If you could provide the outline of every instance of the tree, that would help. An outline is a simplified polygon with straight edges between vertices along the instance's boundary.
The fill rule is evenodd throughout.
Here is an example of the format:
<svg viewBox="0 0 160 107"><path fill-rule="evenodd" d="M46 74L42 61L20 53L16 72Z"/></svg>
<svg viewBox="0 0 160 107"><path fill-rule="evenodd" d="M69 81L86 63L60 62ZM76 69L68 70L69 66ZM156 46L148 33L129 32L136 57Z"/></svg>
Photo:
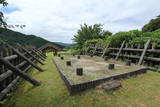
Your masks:
<svg viewBox="0 0 160 107"><path fill-rule="evenodd" d="M150 32L154 31L158 29L160 29L160 15L158 16L154 19L151 19L149 23L145 25L144 26L142 29L143 32Z"/></svg>
<svg viewBox="0 0 160 107"><path fill-rule="evenodd" d="M6 22L4 21L4 17L3 12L0 12L0 27L5 27L6 29ZM4 7L8 5L9 4L5 1L7 0L0 0L0 4L4 6Z"/></svg>
<svg viewBox="0 0 160 107"><path fill-rule="evenodd" d="M106 36L111 36L113 34L109 31L104 31L103 35Z"/></svg>
<svg viewBox="0 0 160 107"><path fill-rule="evenodd" d="M0 28L6 28L6 24L7 25L5 21L4 22L4 17L3 12L0 11ZM0 5L3 5L4 7L8 5L9 4L5 1L7 0L0 0ZM0 44L3 44L4 42L4 41L0 39ZM1 34L1 29L0 32Z"/></svg>
<svg viewBox="0 0 160 107"><path fill-rule="evenodd" d="M104 31L102 29L102 25L100 24L96 24L88 26L89 25L85 24L83 25L79 25L81 26L79 30L78 29L76 36L75 34L73 39L77 44L78 48L82 48L82 44L83 45L85 41L95 39L101 38L105 38L105 35L103 35L107 33L105 32L104 34ZM109 32L106 34L111 34Z"/></svg>

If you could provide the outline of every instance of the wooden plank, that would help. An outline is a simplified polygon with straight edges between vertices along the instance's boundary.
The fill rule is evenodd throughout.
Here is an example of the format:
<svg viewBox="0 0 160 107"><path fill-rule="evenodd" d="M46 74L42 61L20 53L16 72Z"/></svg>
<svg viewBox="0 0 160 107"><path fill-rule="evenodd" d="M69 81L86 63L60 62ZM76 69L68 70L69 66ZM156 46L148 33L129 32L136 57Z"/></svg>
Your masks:
<svg viewBox="0 0 160 107"><path fill-rule="evenodd" d="M34 59L42 65L44 65L44 63L43 63L33 55L27 50L24 48L19 44L17 45L22 49L29 55L34 58Z"/></svg>
<svg viewBox="0 0 160 107"><path fill-rule="evenodd" d="M2 61L7 68L11 70L13 70L11 71L18 75L24 79L28 81L34 85L37 86L39 86L41 83L36 80L33 79L25 73L23 72L18 68L12 65L9 61L4 59L4 58L0 56L0 61Z"/></svg>
<svg viewBox="0 0 160 107"><path fill-rule="evenodd" d="M144 49L139 60L138 65L141 65L143 61L145 55L147 51L149 45L151 41L152 40L148 40L145 45Z"/></svg>
<svg viewBox="0 0 160 107"><path fill-rule="evenodd" d="M16 49L11 46L8 44L6 45L11 48L14 52L25 60L31 65L38 70L42 72L44 71L39 67L36 65L26 57Z"/></svg>
<svg viewBox="0 0 160 107"><path fill-rule="evenodd" d="M119 57L121 52L122 52L122 50L125 45L125 41L122 42L124 43L122 43L118 53L115 59L116 60L118 60Z"/></svg>

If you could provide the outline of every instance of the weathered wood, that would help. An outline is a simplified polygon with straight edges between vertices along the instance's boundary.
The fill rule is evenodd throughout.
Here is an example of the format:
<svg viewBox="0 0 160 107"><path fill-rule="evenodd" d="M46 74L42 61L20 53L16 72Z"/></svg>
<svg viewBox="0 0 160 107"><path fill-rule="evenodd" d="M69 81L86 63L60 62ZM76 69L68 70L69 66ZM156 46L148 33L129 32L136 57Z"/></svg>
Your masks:
<svg viewBox="0 0 160 107"><path fill-rule="evenodd" d="M45 58L39 54L33 49L30 48L30 50L42 60L45 61Z"/></svg>
<svg viewBox="0 0 160 107"><path fill-rule="evenodd" d="M83 74L83 68L77 68L76 71L77 75L82 76Z"/></svg>
<svg viewBox="0 0 160 107"><path fill-rule="evenodd" d="M108 64L108 69L111 70L115 68L115 64Z"/></svg>
<svg viewBox="0 0 160 107"><path fill-rule="evenodd" d="M66 61L66 65L69 66L71 66L71 61Z"/></svg>
<svg viewBox="0 0 160 107"><path fill-rule="evenodd" d="M18 55L10 55L12 56L9 56L3 57L7 60L12 60L18 57Z"/></svg>
<svg viewBox="0 0 160 107"><path fill-rule="evenodd" d="M60 56L61 60L65 60L64 59L63 55L61 58Z"/></svg>
<svg viewBox="0 0 160 107"><path fill-rule="evenodd" d="M121 53L124 46L125 46L125 42L124 40L122 44L116 57L115 60L119 60L118 59Z"/></svg>
<svg viewBox="0 0 160 107"><path fill-rule="evenodd" d="M2 61L7 68L11 70L13 70L11 71L23 78L28 81L34 85L39 86L41 83L36 80L33 79L25 73L23 72L18 68L12 65L9 61L4 59L4 58L0 56L0 61Z"/></svg>
<svg viewBox="0 0 160 107"><path fill-rule="evenodd" d="M18 75L5 89L1 91L0 95L0 99L1 101L12 88L13 87L15 86L20 77ZM26 72L31 66L29 66L22 72Z"/></svg>
<svg viewBox="0 0 160 107"><path fill-rule="evenodd" d="M126 65L129 66L131 65L131 60L126 60Z"/></svg>
<svg viewBox="0 0 160 107"><path fill-rule="evenodd" d="M93 54L94 56L97 49L98 45L96 44L93 51Z"/></svg>
<svg viewBox="0 0 160 107"><path fill-rule="evenodd" d="M108 44L105 48L101 57L103 58L106 53L107 50L109 45Z"/></svg>
<svg viewBox="0 0 160 107"><path fill-rule="evenodd" d="M33 50L35 50L45 58L46 58L46 56L41 50L35 49Z"/></svg>
<svg viewBox="0 0 160 107"><path fill-rule="evenodd" d="M78 56L77 55L77 59L80 59L82 57Z"/></svg>
<svg viewBox="0 0 160 107"><path fill-rule="evenodd" d="M17 45L22 49L29 55L34 58L34 59L42 65L44 65L44 63L43 63L33 55L27 50L24 48L19 44Z"/></svg>
<svg viewBox="0 0 160 107"><path fill-rule="evenodd" d="M33 48L33 50L37 52L39 55L45 59L47 57L38 50Z"/></svg>
<svg viewBox="0 0 160 107"><path fill-rule="evenodd" d="M5 89L1 91L0 96L0 100L2 100L11 89L17 82L19 78L18 76L17 78L12 81L7 87L6 89L5 87Z"/></svg>
<svg viewBox="0 0 160 107"><path fill-rule="evenodd" d="M43 70L32 62L33 61L31 61L26 57L22 55L24 54L21 53L16 49L9 45L6 45L9 47L17 54L25 60L31 65L38 70L42 72L43 72Z"/></svg>
<svg viewBox="0 0 160 107"><path fill-rule="evenodd" d="M148 40L145 45L144 49L139 60L138 65L141 65L143 61L145 55L147 51L149 45L151 41L152 40Z"/></svg>

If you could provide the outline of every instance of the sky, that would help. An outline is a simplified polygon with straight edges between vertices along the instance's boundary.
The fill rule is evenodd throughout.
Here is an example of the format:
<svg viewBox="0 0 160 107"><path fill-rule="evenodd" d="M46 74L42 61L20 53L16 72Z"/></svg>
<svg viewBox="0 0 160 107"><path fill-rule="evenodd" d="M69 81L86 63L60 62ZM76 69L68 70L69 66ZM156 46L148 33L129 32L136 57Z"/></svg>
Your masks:
<svg viewBox="0 0 160 107"><path fill-rule="evenodd" d="M108 30L114 33L121 31L127 31L135 29L141 30L144 24L148 23L152 19L160 14L160 0L6 0L10 4L5 8L0 7L0 10L4 12L6 20L9 25L26 25L26 27L22 29L18 28L12 28L12 30L21 32L27 34L33 34L53 42L57 42L72 43L73 36L75 35L77 31L80 27L80 25L85 23L89 25L98 24L103 24L104 30Z"/></svg>

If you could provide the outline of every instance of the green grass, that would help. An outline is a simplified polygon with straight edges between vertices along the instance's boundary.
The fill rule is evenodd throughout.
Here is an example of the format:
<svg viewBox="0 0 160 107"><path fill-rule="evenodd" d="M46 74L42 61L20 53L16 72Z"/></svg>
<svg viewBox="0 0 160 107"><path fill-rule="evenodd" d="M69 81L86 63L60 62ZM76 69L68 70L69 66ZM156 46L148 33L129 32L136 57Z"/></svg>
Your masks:
<svg viewBox="0 0 160 107"><path fill-rule="evenodd" d="M48 54L48 57L45 63L47 65L41 66L47 72L38 72L37 70L33 69L31 74L33 78L38 80L42 82L42 85L38 87L34 87L29 83L25 81L4 103L4 107L159 107L160 103L160 73L152 72L150 71L146 74L141 75L120 81L122 84L122 88L116 90L112 92L107 92L101 89L95 88L76 95L74 96L70 96L63 81L61 79L58 72L57 72L55 67L52 62L51 57L52 59L52 54Z"/></svg>

